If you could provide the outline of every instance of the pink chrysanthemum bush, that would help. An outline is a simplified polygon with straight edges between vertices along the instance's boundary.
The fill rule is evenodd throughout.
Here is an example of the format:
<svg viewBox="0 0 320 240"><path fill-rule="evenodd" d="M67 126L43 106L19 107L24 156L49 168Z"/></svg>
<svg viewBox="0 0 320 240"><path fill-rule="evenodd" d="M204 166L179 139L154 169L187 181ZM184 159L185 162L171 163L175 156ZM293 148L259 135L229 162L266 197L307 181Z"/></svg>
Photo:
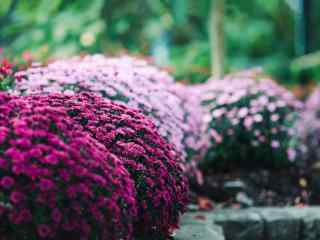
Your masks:
<svg viewBox="0 0 320 240"><path fill-rule="evenodd" d="M184 130L184 136L182 140L188 157L188 163L186 171L191 175L191 179L197 180L198 184L202 182L202 175L198 168L198 164L202 161L209 147L209 139L206 130L205 118L207 111L201 105L198 94L194 91L193 86L189 86L176 83L177 84L172 84L169 88L170 91L181 99L180 106L184 113L184 118L187 124L186 125L187 129Z"/></svg>
<svg viewBox="0 0 320 240"><path fill-rule="evenodd" d="M296 134L296 130L293 126L298 118L298 111L301 107L301 103L288 91L270 79L262 76L260 77L254 72L251 74L249 70L248 72L228 76L221 80L217 79L210 80L206 85L201 87L201 91L203 99L203 105L208 109L210 113L206 118L211 145L206 157L207 164L224 167L234 165L256 167L275 167L284 166L296 160L300 146L299 140Z"/></svg>
<svg viewBox="0 0 320 240"><path fill-rule="evenodd" d="M316 161L320 160L320 147L319 149L320 143L320 88L316 88L312 94L308 98L305 103L304 109L301 113L301 118L297 124L298 131L301 138L306 148L305 160L308 162L313 163Z"/></svg>
<svg viewBox="0 0 320 240"><path fill-rule="evenodd" d="M175 148L181 155L181 159L185 162L184 166L186 172L191 173L195 165L197 165L196 161L201 158L202 146L198 138L201 129L194 117L185 111L189 101L172 91L168 90L168 86L173 84L173 78L167 73L158 69L142 60L140 60L130 57L107 58L102 55L92 55L94 56L76 57L71 59L56 61L44 67L33 67L24 72L20 72L17 76L22 77L22 81L17 81L14 92L17 94L33 94L57 92L67 93L92 92L106 98L140 110L147 116L153 120L160 134L176 147ZM188 107L189 109L193 107L192 102Z"/></svg>
<svg viewBox="0 0 320 240"><path fill-rule="evenodd" d="M22 97L14 97L1 93L0 98L0 220L0 233L1 239L123 239L132 239L133 225L137 213L134 184L129 173L119 159L98 142L83 131L81 126L74 123L63 108L54 107Z"/></svg>
<svg viewBox="0 0 320 240"><path fill-rule="evenodd" d="M84 131L104 145L107 149L121 160L135 182L137 197L138 216L134 226L134 233L136 237L151 239L166 239L169 235L172 229L177 227L180 214L184 212L188 197L188 186L179 163L179 155L174 151L173 146L169 144L159 135L155 126L151 121L138 111L130 109L122 105L106 101L102 98L89 93L84 93L79 95L71 95L51 94L47 96L36 96L38 95L24 97L30 106L48 106L58 108L63 108L68 115L77 124L81 125Z"/></svg>

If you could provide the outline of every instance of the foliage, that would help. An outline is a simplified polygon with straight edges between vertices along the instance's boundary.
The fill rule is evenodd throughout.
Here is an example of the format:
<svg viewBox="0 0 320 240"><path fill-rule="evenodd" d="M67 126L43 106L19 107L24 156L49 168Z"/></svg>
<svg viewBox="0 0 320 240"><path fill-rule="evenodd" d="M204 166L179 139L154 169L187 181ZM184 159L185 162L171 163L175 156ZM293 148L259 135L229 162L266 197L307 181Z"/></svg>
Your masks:
<svg viewBox="0 0 320 240"><path fill-rule="evenodd" d="M12 54L17 56L26 51L30 51L37 60L53 57L68 56L85 52L93 53L100 52L114 53L125 49L132 53L138 52L147 55L152 55L158 63L171 66L174 76L179 80L186 80L193 83L205 82L210 74L210 46L208 38L208 27L209 11L212 0L191 1L187 0L140 0L136 1L124 0L94 0L90 1L78 0L30 0L28 1L19 1L15 9L11 11L5 24L0 25L1 36L0 45ZM296 9L285 1L271 0L267 2L260 0L252 2L242 1L226 1L226 9L224 21L225 33L226 71L233 71L254 66L261 65L270 73L288 82L290 78L290 62L295 56L295 41L297 34L295 30ZM312 30L312 49L317 50L320 34L315 25ZM5 16L8 11L10 3L16 0L3 0L0 9L0 15ZM317 10L319 4L315 1L312 14L315 24L320 16Z"/></svg>
<svg viewBox="0 0 320 240"><path fill-rule="evenodd" d="M202 94L204 106L208 108L210 112L208 120L208 131L210 136L211 146L207 155L207 163L216 166L225 167L229 164L239 166L262 167L267 166L275 167L286 166L288 163L296 161L300 145L295 133L294 124L298 116L298 111L301 107L301 103L295 99L291 93L268 78L259 76L256 72L249 71L228 76L221 80L211 79L203 88Z"/></svg>
<svg viewBox="0 0 320 240"><path fill-rule="evenodd" d="M24 51L28 51L34 54L37 59L44 59L50 56L57 57L78 53L84 50L89 51L99 51L100 37L105 27L105 23L99 17L103 6L104 0L82 1L42 0L40 1L20 1L18 6L14 14L14 19L11 26L5 26L2 30L4 38L1 40L5 42L12 41L10 45L15 55L21 55Z"/></svg>
<svg viewBox="0 0 320 240"><path fill-rule="evenodd" d="M129 174L118 158L95 140L83 132L80 126L75 124L62 109L51 107L38 101L34 102L32 98L14 97L0 93L0 162L1 178L0 182L1 194L1 205L0 209L1 221L0 233L2 238L7 239L107 239L132 239L132 224L136 216L135 188ZM44 97L47 101L49 97Z"/></svg>
<svg viewBox="0 0 320 240"><path fill-rule="evenodd" d="M29 96L25 98L31 108L39 106L48 106L56 108L68 113L69 117L73 118L73 122L81 125L83 130L101 143L123 163L134 181L137 193L137 198L138 216L135 222L134 229L134 233L136 237L148 237L145 239L165 239L170 233L172 229L177 227L180 214L184 212L187 201L187 182L178 163L178 157L171 146L159 135L153 123L138 111L130 109L122 105L118 105L91 94L83 94L72 96L57 94L52 94L48 96ZM111 182L115 181L121 184L122 180L110 180Z"/></svg>

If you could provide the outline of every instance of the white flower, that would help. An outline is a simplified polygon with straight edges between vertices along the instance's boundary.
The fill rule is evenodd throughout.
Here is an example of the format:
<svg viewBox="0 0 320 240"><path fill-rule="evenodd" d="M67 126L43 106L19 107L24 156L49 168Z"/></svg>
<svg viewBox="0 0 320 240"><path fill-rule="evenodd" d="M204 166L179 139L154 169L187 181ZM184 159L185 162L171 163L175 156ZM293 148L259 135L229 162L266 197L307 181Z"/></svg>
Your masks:
<svg viewBox="0 0 320 240"><path fill-rule="evenodd" d="M254 121L258 123L263 121L263 119L262 115L258 114L257 114L253 116Z"/></svg>
<svg viewBox="0 0 320 240"><path fill-rule="evenodd" d="M280 145L279 141L273 140L271 142L272 149L273 147L275 149L280 147Z"/></svg>
<svg viewBox="0 0 320 240"><path fill-rule="evenodd" d="M241 118L243 118L248 115L249 111L248 108L244 107L240 109L238 113L238 116Z"/></svg>
<svg viewBox="0 0 320 240"><path fill-rule="evenodd" d="M272 103L270 103L267 108L270 112L274 112L276 109L276 104Z"/></svg>

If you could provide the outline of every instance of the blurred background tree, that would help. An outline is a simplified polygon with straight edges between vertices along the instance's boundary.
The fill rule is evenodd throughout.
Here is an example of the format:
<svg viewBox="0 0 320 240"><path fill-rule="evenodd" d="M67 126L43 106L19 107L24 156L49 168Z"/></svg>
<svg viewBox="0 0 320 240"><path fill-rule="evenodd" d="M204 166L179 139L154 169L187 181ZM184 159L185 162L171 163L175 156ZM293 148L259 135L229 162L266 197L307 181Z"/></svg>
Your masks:
<svg viewBox="0 0 320 240"><path fill-rule="evenodd" d="M212 74L211 66L217 66L218 75L250 67L261 66L269 73L287 84L292 84L303 75L310 79L319 78L319 66L320 58L318 52L320 45L320 2L315 0L263 0L247 1L215 0L105 0L1 0L0 11L0 48L4 49L5 54L11 56L21 56L21 54L30 54L37 60L69 56L84 53L93 53L100 52L110 54L125 52L136 54L151 55L158 64L168 67L178 80L182 80L194 83L203 82ZM224 11L219 10L219 2L224 4L220 7ZM306 9L305 1L310 5ZM222 25L222 31L216 28ZM307 58L296 58L302 55ZM303 48L307 46L308 52ZM224 19L219 24L219 19Z"/></svg>

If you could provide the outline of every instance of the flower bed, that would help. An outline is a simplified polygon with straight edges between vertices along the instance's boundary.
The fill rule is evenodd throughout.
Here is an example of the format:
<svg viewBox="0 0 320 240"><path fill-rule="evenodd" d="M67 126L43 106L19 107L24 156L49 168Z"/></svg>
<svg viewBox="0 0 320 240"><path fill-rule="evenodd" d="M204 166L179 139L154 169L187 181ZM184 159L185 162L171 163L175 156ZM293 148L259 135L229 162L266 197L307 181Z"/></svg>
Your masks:
<svg viewBox="0 0 320 240"><path fill-rule="evenodd" d="M184 162L185 171L190 175L196 172L192 170L196 168L198 160L202 158L203 149L202 142L198 140L201 133L201 124L194 116L199 112L200 108L188 100L188 97L178 93L174 90L168 90L168 86L173 84L173 80L167 73L163 72L141 60L128 57L112 58L107 58L101 55L94 55L81 58L79 57L67 60L62 60L54 62L45 67L34 67L18 74L19 77L23 76L22 80L16 82L15 93L22 94L34 94L56 92L70 93L87 92L93 92L107 99L122 103L126 105L140 110L146 115L152 118L160 134L167 139L170 143L174 144L176 150L181 154L181 158Z"/></svg>
<svg viewBox="0 0 320 240"><path fill-rule="evenodd" d="M0 234L2 239L132 239L132 224L136 217L135 185L120 160L103 146L87 134L82 131L81 126L77 124L68 116L63 108L55 107L25 98L19 97L13 97L0 93L0 183L1 195L0 213L1 217Z"/></svg>

